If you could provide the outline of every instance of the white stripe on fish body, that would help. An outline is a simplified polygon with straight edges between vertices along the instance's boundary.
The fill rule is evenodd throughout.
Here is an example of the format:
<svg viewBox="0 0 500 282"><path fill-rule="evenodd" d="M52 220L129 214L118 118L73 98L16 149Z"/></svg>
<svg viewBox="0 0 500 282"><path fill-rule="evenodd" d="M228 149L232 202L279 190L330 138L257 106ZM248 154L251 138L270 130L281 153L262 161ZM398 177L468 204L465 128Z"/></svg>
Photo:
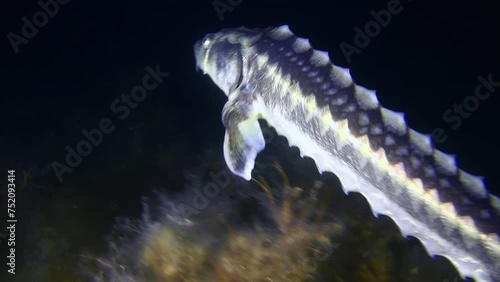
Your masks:
<svg viewBox="0 0 500 282"><path fill-rule="evenodd" d="M246 89L236 89L240 94L225 93L231 97L243 100L252 112L260 114L281 135L285 136L291 146L297 146L302 155L312 157L320 172L328 171L338 175L346 192L353 191L362 193L370 204L375 214L386 214L396 222L404 235L411 235L421 240L429 253L442 255L451 260L462 274L480 281L500 280L499 199L488 193L481 179L458 169L454 158L435 149L429 137L408 128L403 115L381 107L376 96L375 92L354 84L348 70L331 64L327 53L312 49L308 40L294 36L287 26L263 30L239 29L221 31L215 38L231 38L232 42L246 41L240 45L243 61L240 86ZM239 171L231 166L231 154L227 154L226 160L233 172L249 179L254 160L243 159L247 166L245 171ZM228 133L233 119L226 116L224 120ZM250 144L255 143L256 134L249 134ZM247 155L253 155L262 148L252 148ZM245 139L237 134L232 135Z"/></svg>

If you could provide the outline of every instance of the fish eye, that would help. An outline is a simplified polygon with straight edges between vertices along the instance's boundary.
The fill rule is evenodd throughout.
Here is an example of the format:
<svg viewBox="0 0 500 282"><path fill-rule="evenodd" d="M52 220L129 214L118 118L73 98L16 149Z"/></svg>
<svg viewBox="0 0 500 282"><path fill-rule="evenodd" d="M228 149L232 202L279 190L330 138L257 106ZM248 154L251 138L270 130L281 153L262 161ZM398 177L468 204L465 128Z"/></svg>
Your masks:
<svg viewBox="0 0 500 282"><path fill-rule="evenodd" d="M211 42L210 38L206 37L203 41L203 47L207 48L210 44Z"/></svg>

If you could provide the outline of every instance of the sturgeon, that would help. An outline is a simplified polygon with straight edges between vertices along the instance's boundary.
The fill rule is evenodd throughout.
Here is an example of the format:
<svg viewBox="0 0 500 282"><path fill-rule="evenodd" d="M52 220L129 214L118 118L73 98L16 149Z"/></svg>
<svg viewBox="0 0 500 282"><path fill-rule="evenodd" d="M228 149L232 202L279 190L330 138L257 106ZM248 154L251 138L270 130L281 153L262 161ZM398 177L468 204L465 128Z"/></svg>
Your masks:
<svg viewBox="0 0 500 282"><path fill-rule="evenodd" d="M327 171L337 175L345 192L358 192L365 196L375 215L384 214L394 219L404 236L414 236L420 240L430 255L446 256L456 267L463 277L470 277L478 281L500 281L500 199L488 192L481 177L474 176L458 168L454 157L436 149L430 137L408 127L402 114L382 107L374 91L355 84L348 69L333 65L327 52L313 49L308 40L295 36L286 25L267 29L235 28L208 34L193 45L197 65L229 98L222 111L222 121L226 129L224 140L224 158L231 172L250 181L257 154L265 148L265 142L258 120L263 119L288 141L289 145L298 147L302 155L313 159L320 173Z"/></svg>

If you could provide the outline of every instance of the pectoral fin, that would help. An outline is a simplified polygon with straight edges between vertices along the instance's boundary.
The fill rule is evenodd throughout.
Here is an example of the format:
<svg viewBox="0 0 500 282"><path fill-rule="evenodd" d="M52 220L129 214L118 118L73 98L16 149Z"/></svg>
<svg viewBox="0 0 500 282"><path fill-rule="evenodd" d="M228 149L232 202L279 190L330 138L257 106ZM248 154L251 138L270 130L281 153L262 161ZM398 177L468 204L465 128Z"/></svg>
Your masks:
<svg viewBox="0 0 500 282"><path fill-rule="evenodd" d="M247 180L251 180L251 173L254 167L256 155L265 148L265 141L258 121L259 115L256 102L249 94L241 92L231 94L230 99L223 108L223 121L226 131L224 141L224 154L225 160L230 170L235 174Z"/></svg>

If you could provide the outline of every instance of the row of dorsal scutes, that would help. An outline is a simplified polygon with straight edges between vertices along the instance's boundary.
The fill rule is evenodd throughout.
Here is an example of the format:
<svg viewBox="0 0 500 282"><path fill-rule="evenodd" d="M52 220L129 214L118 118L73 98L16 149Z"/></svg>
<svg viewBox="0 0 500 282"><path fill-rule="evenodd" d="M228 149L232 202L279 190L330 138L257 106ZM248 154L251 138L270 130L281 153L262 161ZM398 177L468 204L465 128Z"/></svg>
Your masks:
<svg viewBox="0 0 500 282"><path fill-rule="evenodd" d="M455 156L444 153L434 148L430 135L421 134L407 126L403 113L395 112L382 107L379 103L375 91L356 85L355 90L355 97L359 107L364 110L379 110L385 127L392 134L401 135L408 134L408 140L413 149L425 156L432 156L437 170L443 174L457 177L469 195L478 199L489 198L490 203L499 215L500 213L500 198L488 193L482 177L472 175L458 168L456 164ZM379 168L388 172L391 176L396 177L408 185L417 196L425 198L435 209L440 210L452 220L458 221L469 234L476 233L477 236L484 235L482 237L499 245L497 236L492 234L488 235L479 232L471 218L467 216L462 217L458 215L452 203L440 203L436 188L428 187L424 188L422 180L418 178L412 179L407 177L403 163L390 164L382 147L375 152L370 148L368 137L365 135L357 138L353 136L351 141L357 143L361 152L375 158ZM332 64L327 52L314 50L308 39L295 36L286 24L269 30L267 35L276 40L283 40L295 37L292 47L294 52L300 53L313 49L310 59L310 63L317 67L331 65L331 70L329 79L341 88L353 83L349 70ZM333 121L328 107L318 110L314 95L305 95L311 93L301 93L300 86L292 81L289 76L282 76L278 65L269 65L270 74L275 75L273 81L284 84L283 87L290 89L291 97L295 104L300 101L310 114L309 119L315 114L320 113L320 117L323 123L329 123L340 136L346 136L350 135L346 120L338 121ZM264 60L261 59L260 65L267 63L268 57ZM285 91L280 92L283 96Z"/></svg>
<svg viewBox="0 0 500 282"><path fill-rule="evenodd" d="M419 178L410 178L407 174L403 163L392 164L387 158L385 150L381 147L375 151L371 147L368 135L356 137L350 132L347 119L337 121L323 116L323 120L330 124L333 131L337 132L342 145L342 141L346 140L345 136L351 137L349 141L354 148L358 148L360 154L374 164L381 173L385 173L410 192L414 198L422 201L438 215L444 216L448 220L461 229L461 233L467 237L479 239L486 243L489 249L500 254L500 239L496 233L486 234L479 230L474 220L469 216L459 216L452 202L444 203L440 201L437 187L424 187L424 182ZM482 177L474 176L456 167L454 158L433 148L430 137L408 128L404 120L404 115L379 106L384 126L394 134L407 132L409 140L417 148L425 154L432 155L438 169L449 173L454 172L465 189L468 189L468 193L477 198L485 198L490 197L490 201L493 207L495 201L500 201L498 197L489 195L483 183ZM356 94L357 104L361 107L375 106L375 91L369 90L360 86L356 86L356 92L366 92L362 94ZM315 97L311 95L307 97Z"/></svg>
<svg viewBox="0 0 500 282"><path fill-rule="evenodd" d="M382 107L378 102L376 96L375 91L356 85L355 88L355 95L358 105L364 110L380 110L382 121L386 129L392 134L402 135L407 134L410 145L420 153L425 156L432 156L437 170L445 175L457 177L463 187L469 195L477 199L489 199L492 206L495 207L495 202L500 203L499 198L489 194L484 184L483 177L472 175L460 169L456 165L455 156L446 154L434 148L430 135L426 135L418 132L408 127L405 121L404 114L399 112L395 112ZM385 171L417 197L424 200L437 214L442 214L456 226L460 227L465 235L482 240L493 250L500 253L500 239L496 233L486 234L481 232L477 227L473 219L469 216L459 216L452 202L442 203L439 198L437 187L424 187L423 181L419 178L409 178L406 173L404 163L391 164L387 159L384 149L381 147L375 152L371 149L368 137L364 135L358 138L360 151L363 155L372 155L375 160L378 164L378 169Z"/></svg>
<svg viewBox="0 0 500 282"><path fill-rule="evenodd" d="M456 165L455 156L447 154L435 149L432 144L430 135L425 135L407 127L403 113L394 112L379 105L375 91L367 89L357 85L355 94L358 105L364 110L368 110L380 107L380 109L384 124L392 133L400 135L405 134L409 134L409 142L424 155L432 155L440 171L449 175L458 175L461 182L471 195L477 198L484 198L488 197L488 193L484 184L483 178L479 176L474 176L459 169ZM314 50L308 39L304 38L296 37L286 24L272 29L268 31L268 35L275 40L283 40L291 37L295 37L294 43L292 44L294 51L298 53L313 49L313 53L310 59L315 66L325 66L329 64L332 66L330 78L336 85L341 84L349 84L353 82L348 69L332 65L327 52L323 51ZM491 195L491 204L500 211L500 204L498 198Z"/></svg>
<svg viewBox="0 0 500 282"><path fill-rule="evenodd" d="M468 193L477 198L485 198L489 196L484 185L483 178L478 176L473 176L457 168L456 163L455 156L444 153L434 149L430 135L425 135L407 127L403 113L395 112L380 106L375 91L364 88L360 86L356 86L355 97L360 108L364 110L372 110L380 107L380 112L385 126L392 134L401 135L408 134L409 141L412 146L425 156L432 155L435 161L438 170L447 175L454 176L458 176ZM330 65L331 69L329 78L337 87L342 88L354 83L348 69L343 68L333 65L330 60L327 52L314 50L308 39L297 37L292 33L286 24L268 31L268 35L275 40L283 40L294 36L295 40L292 44L294 51L298 53L313 49L310 61L314 66L325 66ZM292 85L290 79L285 77L281 82ZM279 66L271 66L272 72L279 71ZM260 60L262 65L267 63L268 57L264 60ZM291 98L297 98L294 94ZM292 90L292 94L296 92ZM492 198L492 201L496 200Z"/></svg>

